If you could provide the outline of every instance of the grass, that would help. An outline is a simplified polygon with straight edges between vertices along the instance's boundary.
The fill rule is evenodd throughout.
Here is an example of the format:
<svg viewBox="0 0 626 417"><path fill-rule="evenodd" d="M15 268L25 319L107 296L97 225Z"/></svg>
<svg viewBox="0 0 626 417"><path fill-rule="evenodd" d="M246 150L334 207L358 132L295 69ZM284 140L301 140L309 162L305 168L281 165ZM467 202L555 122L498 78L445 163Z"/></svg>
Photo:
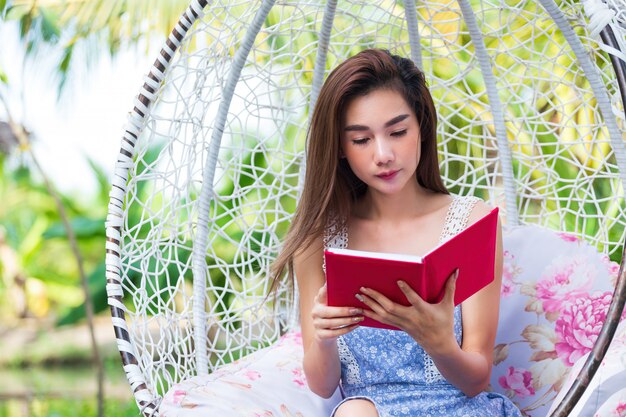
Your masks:
<svg viewBox="0 0 626 417"><path fill-rule="evenodd" d="M60 366L0 367L0 417L97 417L96 384L95 372L92 367L81 364L70 365L66 363ZM109 417L140 417L140 412L133 398L131 389L127 382L119 360L110 360L105 363L104 416Z"/></svg>
<svg viewBox="0 0 626 417"><path fill-rule="evenodd" d="M89 417L97 415L97 407L95 399L48 398L38 398L32 399L24 398L0 401L0 417ZM104 406L104 415L108 417L140 417L139 410L133 399L128 400L106 399Z"/></svg>

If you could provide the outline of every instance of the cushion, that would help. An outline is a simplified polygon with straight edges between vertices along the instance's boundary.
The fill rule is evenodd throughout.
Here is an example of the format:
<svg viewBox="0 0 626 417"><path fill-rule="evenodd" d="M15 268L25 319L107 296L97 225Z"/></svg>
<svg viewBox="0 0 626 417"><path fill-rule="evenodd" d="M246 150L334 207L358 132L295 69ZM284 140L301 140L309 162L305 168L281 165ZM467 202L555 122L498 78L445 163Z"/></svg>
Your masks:
<svg viewBox="0 0 626 417"><path fill-rule="evenodd" d="M209 375L197 376L172 387L164 397L160 407L160 416L165 417L190 417L211 416L230 417L235 416L258 417L317 417L328 416L340 399L339 389L330 399L323 399L308 389L302 367L303 350L300 331L293 331L284 335L277 343L220 368Z"/></svg>
<svg viewBox="0 0 626 417"><path fill-rule="evenodd" d="M494 354L494 365L491 378L491 389L506 395L528 416L545 416L565 382L573 366L579 366L593 346L605 318L620 267L606 256L598 253L596 249L573 235L554 232L538 226L522 226L506 229L503 234L504 260L500 321Z"/></svg>
<svg viewBox="0 0 626 417"><path fill-rule="evenodd" d="M626 321L622 321L618 328L611 344L596 374L568 417L626 417ZM588 354L578 360L571 370L565 383L551 407L550 412L559 404L578 374L588 356Z"/></svg>
<svg viewBox="0 0 626 417"><path fill-rule="evenodd" d="M600 330L610 301L619 266L573 235L553 232L537 226L506 228L503 234L504 262L500 321L494 354L494 365L491 378L491 389L507 396L529 417L547 416L552 405L562 397L584 362ZM298 330L286 334L277 343L221 368L209 375L196 377L173 386L163 399L160 408L162 417L239 416L327 417L341 398L338 391L329 399L321 399L307 388L302 368L302 339ZM626 326L623 322L606 358L585 394L570 417L626 417Z"/></svg>

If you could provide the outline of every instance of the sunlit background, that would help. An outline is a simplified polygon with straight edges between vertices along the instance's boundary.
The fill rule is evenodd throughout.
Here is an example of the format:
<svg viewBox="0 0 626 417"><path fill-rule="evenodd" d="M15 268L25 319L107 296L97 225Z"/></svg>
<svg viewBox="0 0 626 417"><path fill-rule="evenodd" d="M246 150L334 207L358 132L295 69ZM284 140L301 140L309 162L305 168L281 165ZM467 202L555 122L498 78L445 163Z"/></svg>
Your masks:
<svg viewBox="0 0 626 417"><path fill-rule="evenodd" d="M119 150L126 117L165 38L189 0L0 0L0 241L0 417L105 416L136 416L140 415L122 371L107 306L105 272L105 222L113 169ZM599 181L617 171L606 135L589 105L589 96L573 96L575 83L589 83L569 55L559 59L552 75L565 73L561 90L551 90L537 75L533 87L521 74L543 73L540 61L508 59L506 54L498 54L500 76L513 87L511 115L533 114L507 126L509 139L520 159L514 167L527 195L519 201L523 217L579 236L590 233L594 245L618 259L624 230L622 197L615 199L617 180ZM450 164L444 167L449 180L465 175L470 191L453 186L452 192L487 192L488 185L500 186L496 173L499 162L493 145L482 138L492 126L484 93L477 94L469 106L452 93L484 92L483 80L476 68L462 76L463 65L474 59L465 49L469 36L459 36L447 13L437 13L435 29L455 39L454 57L434 55L439 80L455 79L453 88L433 88L433 93L444 104L440 113L450 122L445 127ZM532 25L520 24L516 32L509 25L491 48L506 50L510 57L557 55L565 40L546 31L547 23L535 18ZM265 154L247 149L238 156L249 173L223 176L222 196L226 202L218 211L244 196L254 203L260 182L273 183L275 173L255 168L269 165ZM151 164L164 142L155 141L153 150L136 159L142 167L134 175L146 176L133 183L130 206L137 216L163 203L163 190L153 200L154 178L168 178L179 163ZM271 33L305 58L295 65L288 53L275 60L281 65L304 68L310 77L317 33L301 31L301 38ZM168 131L196 125L175 115L155 125L154 138L161 139ZM181 243L172 252L176 259L167 266L178 271L179 254L187 261L191 252L186 229L181 227ZM536 46L511 50L508 45L529 28L537 28ZM151 247L146 231L162 220L159 211L156 216L145 221L130 238ZM226 266L241 253L229 240L222 246ZM584 136L575 128L543 130L544 124L564 120L566 126L585 126ZM249 132L275 134L275 125L258 122ZM484 152L491 160L477 171L468 161ZM259 76L248 77L245 91L260 92ZM251 7L239 0L238 9L224 8L225 14L250 13ZM193 42L181 59L203 60ZM213 111L213 103L198 94L202 115ZM529 105L525 90L540 88L539 100ZM191 286L190 268L174 277ZM495 0L491 19L506 17ZM552 196L539 193L547 184L558 189ZM237 224L228 232L235 236L247 236ZM531 163L538 152L545 156L545 165ZM597 54L597 65L608 68L606 57ZM341 33L339 43L348 49L361 43L345 42ZM139 251L137 262L156 260ZM228 223L238 215L228 211L221 221ZM283 21L278 11L265 23L271 27L271 19ZM185 86L194 94L197 85L189 81ZM263 67L265 57L261 53L256 64ZM234 112L236 122L249 119ZM167 149L178 159L176 145ZM573 185L579 177L584 179L582 187ZM161 265L161 252L155 250L154 255ZM236 184L241 195L230 195ZM207 77L216 86L222 79ZM297 145L298 135L288 136ZM187 209L187 197L179 199ZM236 296L228 300L235 306Z"/></svg>
<svg viewBox="0 0 626 417"><path fill-rule="evenodd" d="M154 56L165 36L165 29L184 7L180 2L170 2L161 8L161 15L144 11L159 2L136 2L134 13L117 1L73 2L75 10L69 10L63 1L0 1L0 191L0 394L0 417L46 416L139 415L121 368L103 292L104 221L109 184L127 114ZM55 201L45 183L46 178L59 197L74 229L84 272L95 302L94 330L104 368L103 409L98 411L98 379L92 359L92 343L87 324L78 264L67 238ZM81 13L91 14L96 20L81 22ZM119 9L105 18L108 8ZM152 19L164 19L160 24L150 23ZM70 24L71 14L79 17Z"/></svg>

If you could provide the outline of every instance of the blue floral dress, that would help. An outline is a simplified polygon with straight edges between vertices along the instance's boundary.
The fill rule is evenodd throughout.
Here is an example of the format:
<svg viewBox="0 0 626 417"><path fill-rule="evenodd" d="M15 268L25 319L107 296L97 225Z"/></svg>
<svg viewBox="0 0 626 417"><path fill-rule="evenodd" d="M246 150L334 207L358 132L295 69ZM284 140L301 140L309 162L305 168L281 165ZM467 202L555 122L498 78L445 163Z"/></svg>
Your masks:
<svg viewBox="0 0 626 417"><path fill-rule="evenodd" d="M521 416L520 412L509 399L497 393L485 392L471 398L443 378L430 356L406 333L401 331L364 327L360 327L338 339L338 347L341 364L341 388L345 401L358 398L367 399L374 403L381 417L395 416L402 417L462 417ZM456 197L449 208L440 242L445 241L466 227L469 215L478 199L471 197ZM347 247L347 230L342 230L337 235L329 228L325 242L326 247ZM459 345L462 339L462 324L461 309L460 305L455 308L454 319L454 332Z"/></svg>

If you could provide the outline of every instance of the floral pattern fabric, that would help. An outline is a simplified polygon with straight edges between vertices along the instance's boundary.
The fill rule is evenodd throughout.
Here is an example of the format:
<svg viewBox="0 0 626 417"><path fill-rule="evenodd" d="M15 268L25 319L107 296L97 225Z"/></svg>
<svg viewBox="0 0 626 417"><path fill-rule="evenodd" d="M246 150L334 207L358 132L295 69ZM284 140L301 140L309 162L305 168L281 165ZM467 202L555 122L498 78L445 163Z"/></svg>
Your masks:
<svg viewBox="0 0 626 417"><path fill-rule="evenodd" d="M616 335L598 371L572 411L569 416L618 417L626 417L626 321L623 321L618 328ZM565 383L553 403L550 412L559 404L570 385L574 382L588 354L579 359L569 373Z"/></svg>
<svg viewBox="0 0 626 417"><path fill-rule="evenodd" d="M303 352L301 334L297 330L286 334L275 344L222 367L208 375L197 376L173 386L164 397L160 407L160 417L321 417L328 416L340 399L338 390L330 399L320 398L308 389L302 367Z"/></svg>
<svg viewBox="0 0 626 417"><path fill-rule="evenodd" d="M546 417L558 403L576 377L597 337L609 303L619 266L587 244L568 234L560 234L535 226L525 226L503 230L504 266L499 330L497 335L491 381L491 390L506 396L518 406L524 416ZM248 417L327 417L340 400L339 392L329 399L322 399L308 390L302 369L302 341L298 331L285 334L276 344L223 367L209 375L196 377L173 386L164 397L160 407L161 417L235 416ZM598 372L569 417L626 417L626 321L623 320Z"/></svg>
<svg viewBox="0 0 626 417"><path fill-rule="evenodd" d="M547 416L550 408L556 406L568 388L577 373L572 367L579 369L593 346L606 316L620 266L574 235L553 232L537 226L523 226L505 230L503 235L504 259L500 313L500 322L494 353L494 365L491 378L491 389L504 394L513 400L525 415L533 417ZM622 325L604 361L612 361L626 378L626 334ZM612 411L601 411L601 404L595 404L591 413L587 410L584 414L571 413L570 417L578 416L593 417L596 411L603 417L613 416ZM603 364L592 384L603 384L608 368ZM626 397L623 392L620 399L626 404Z"/></svg>

